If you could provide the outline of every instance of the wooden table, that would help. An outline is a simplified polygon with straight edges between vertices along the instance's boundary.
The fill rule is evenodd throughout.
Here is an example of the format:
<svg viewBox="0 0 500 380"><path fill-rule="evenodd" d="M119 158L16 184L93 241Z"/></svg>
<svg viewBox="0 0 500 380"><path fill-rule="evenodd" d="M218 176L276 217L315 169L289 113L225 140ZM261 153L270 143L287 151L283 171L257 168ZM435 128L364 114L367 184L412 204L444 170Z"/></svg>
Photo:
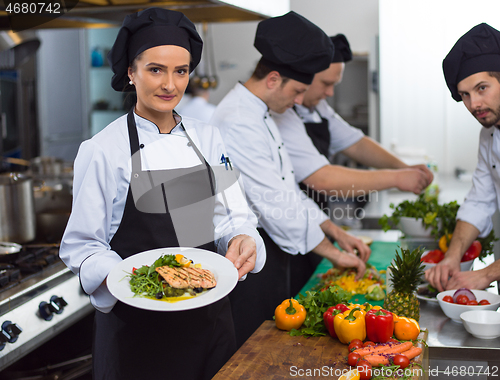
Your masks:
<svg viewBox="0 0 500 380"><path fill-rule="evenodd" d="M341 374L349 369L346 360L348 353L347 345L342 344L329 336L307 338L302 336L292 337L286 332L276 328L274 321L265 321L232 357L216 375L212 380L239 379L249 379L270 380L303 378L312 379L337 379ZM424 349L423 353L416 358L416 362L427 368L427 349L420 345ZM422 376L415 376L411 379L427 379L426 373ZM422 331L420 338L425 339L427 333Z"/></svg>

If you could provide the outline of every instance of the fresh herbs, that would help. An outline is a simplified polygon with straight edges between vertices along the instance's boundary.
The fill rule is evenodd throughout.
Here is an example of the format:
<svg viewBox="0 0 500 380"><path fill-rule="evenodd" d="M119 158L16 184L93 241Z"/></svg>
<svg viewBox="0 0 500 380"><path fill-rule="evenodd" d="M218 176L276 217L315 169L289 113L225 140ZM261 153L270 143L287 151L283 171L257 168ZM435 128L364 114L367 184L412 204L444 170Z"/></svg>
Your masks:
<svg viewBox="0 0 500 380"><path fill-rule="evenodd" d="M455 201L440 205L436 199L426 199L425 194L421 194L415 201L411 201L405 200L398 205L390 204L390 208L394 210L391 216L384 215L379 220L379 224L385 232L398 225L401 217L411 217L423 220L423 223L426 227L431 229L431 234L437 241L444 235L452 234L456 225L456 216L460 205ZM480 242L482 246L482 250L479 256L481 260L493 253L494 242L498 240L495 236L493 229L486 238L477 238Z"/></svg>
<svg viewBox="0 0 500 380"><path fill-rule="evenodd" d="M182 265L176 261L175 255L163 255L150 266L143 266L139 268L134 268L131 273L129 283L130 283L132 292L136 295L151 297L162 298L164 293L164 287L156 270L157 267L167 266L174 267L179 267ZM157 296L161 295L161 297Z"/></svg>
<svg viewBox="0 0 500 380"><path fill-rule="evenodd" d="M324 324L323 317L324 312L331 306L341 303L347 303L352 296L352 294L344 290L338 285L334 285L322 291L306 291L306 295L299 294L298 301L306 309L307 315L302 327L298 330L294 329L290 331L290 336L297 336L301 335L308 336L323 336L328 333Z"/></svg>

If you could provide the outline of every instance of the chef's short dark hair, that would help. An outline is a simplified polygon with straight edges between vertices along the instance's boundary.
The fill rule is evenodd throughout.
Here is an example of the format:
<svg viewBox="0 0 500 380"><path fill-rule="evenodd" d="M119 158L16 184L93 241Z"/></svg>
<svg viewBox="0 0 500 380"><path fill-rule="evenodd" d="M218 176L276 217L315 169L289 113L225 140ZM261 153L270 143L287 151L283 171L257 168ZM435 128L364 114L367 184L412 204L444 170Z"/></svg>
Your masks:
<svg viewBox="0 0 500 380"><path fill-rule="evenodd" d="M269 73L277 70L273 70L267 66L263 63L260 59L256 66L253 73L252 72L252 77L255 79L260 80L264 79ZM282 86L286 84L290 79L289 77L286 77L280 74L280 75L282 79Z"/></svg>
<svg viewBox="0 0 500 380"><path fill-rule="evenodd" d="M500 84L500 72L492 71L487 73L489 74L489 75L497 79L497 80Z"/></svg>

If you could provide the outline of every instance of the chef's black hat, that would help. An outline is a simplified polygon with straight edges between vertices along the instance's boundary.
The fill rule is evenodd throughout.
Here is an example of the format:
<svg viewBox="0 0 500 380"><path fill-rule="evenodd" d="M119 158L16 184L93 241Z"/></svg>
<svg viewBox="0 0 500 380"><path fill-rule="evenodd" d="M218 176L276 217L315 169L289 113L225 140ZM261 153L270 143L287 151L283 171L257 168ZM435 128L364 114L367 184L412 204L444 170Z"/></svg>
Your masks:
<svg viewBox="0 0 500 380"><path fill-rule="evenodd" d="M341 34L336 35L331 37L330 38L335 48L334 57L333 55L332 63L341 62L347 62L352 60L352 54L349 43L345 35Z"/></svg>
<svg viewBox="0 0 500 380"><path fill-rule="evenodd" d="M461 101L461 97L458 93L457 88L458 83L469 76L481 72L500 72L500 32L484 22L474 27L460 38L455 44L443 61L443 70L446 82L453 99L457 101Z"/></svg>
<svg viewBox="0 0 500 380"><path fill-rule="evenodd" d="M155 46L168 45L180 46L188 50L191 54L192 59L190 67L191 73L201 60L203 42L194 25L183 13L166 9L152 7L126 16L112 48L108 54L108 61L114 73L111 84L116 91L132 91L133 87L129 85L128 68L135 57L144 51Z"/></svg>
<svg viewBox="0 0 500 380"><path fill-rule="evenodd" d="M259 23L257 28L254 45L262 55L261 63L271 69L277 71L284 76L310 85L315 74L328 68L331 62L334 52L334 47L329 37L318 27L302 16L291 11L285 15L264 20Z"/></svg>

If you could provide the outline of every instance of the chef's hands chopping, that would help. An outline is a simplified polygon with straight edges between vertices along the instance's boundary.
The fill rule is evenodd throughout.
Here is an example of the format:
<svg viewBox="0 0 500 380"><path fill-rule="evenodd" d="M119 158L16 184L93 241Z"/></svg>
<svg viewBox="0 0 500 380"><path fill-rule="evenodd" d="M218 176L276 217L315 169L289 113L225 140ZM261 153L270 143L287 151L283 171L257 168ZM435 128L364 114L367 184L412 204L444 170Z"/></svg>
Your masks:
<svg viewBox="0 0 500 380"><path fill-rule="evenodd" d="M238 278L240 279L249 272L254 269L257 256L256 242L251 236L241 234L234 237L229 241L228 248L225 257L232 262L238 271Z"/></svg>
<svg viewBox="0 0 500 380"><path fill-rule="evenodd" d="M423 191L429 186L432 181L433 176L425 171L418 168L409 168L405 169L399 169L397 179L397 188L402 191L409 191L415 194L419 194Z"/></svg>
<svg viewBox="0 0 500 380"><path fill-rule="evenodd" d="M335 238L340 247L347 252L354 254L357 252L360 258L366 263L369 258L371 254L371 250L368 245L367 245L360 239L350 234L339 228L339 230L336 235Z"/></svg>
<svg viewBox="0 0 500 380"><path fill-rule="evenodd" d="M448 255L440 262L435 266L431 268L425 272L425 277L428 282L439 291L443 291L447 289L454 289L450 287L450 281L453 276L460 272L460 257L458 258L452 257Z"/></svg>

